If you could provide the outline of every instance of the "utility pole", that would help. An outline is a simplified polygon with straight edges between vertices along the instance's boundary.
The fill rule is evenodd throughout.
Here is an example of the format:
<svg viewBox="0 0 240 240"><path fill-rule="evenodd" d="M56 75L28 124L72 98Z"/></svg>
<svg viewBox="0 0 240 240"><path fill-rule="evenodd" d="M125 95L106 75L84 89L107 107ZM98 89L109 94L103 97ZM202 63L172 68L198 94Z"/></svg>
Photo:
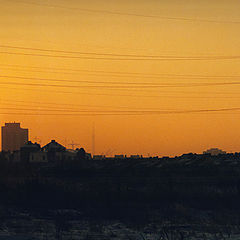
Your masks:
<svg viewBox="0 0 240 240"><path fill-rule="evenodd" d="M92 134L92 154L94 157L95 153L95 123L93 123Z"/></svg>

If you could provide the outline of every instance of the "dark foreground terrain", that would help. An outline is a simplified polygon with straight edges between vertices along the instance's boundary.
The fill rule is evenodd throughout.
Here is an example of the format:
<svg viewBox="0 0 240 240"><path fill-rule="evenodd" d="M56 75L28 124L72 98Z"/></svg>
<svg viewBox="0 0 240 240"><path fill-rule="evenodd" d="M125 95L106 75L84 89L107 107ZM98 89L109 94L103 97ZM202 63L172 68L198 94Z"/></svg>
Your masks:
<svg viewBox="0 0 240 240"><path fill-rule="evenodd" d="M5 161L2 156L0 164L0 223L0 239L15 239L12 237L27 239L31 238L42 239L157 239L179 240L188 239L240 239L240 154L229 154L213 157L206 155L187 154L177 158L149 159L137 159L119 160L109 159L96 161L79 159L75 161L55 162L44 164L12 163Z"/></svg>

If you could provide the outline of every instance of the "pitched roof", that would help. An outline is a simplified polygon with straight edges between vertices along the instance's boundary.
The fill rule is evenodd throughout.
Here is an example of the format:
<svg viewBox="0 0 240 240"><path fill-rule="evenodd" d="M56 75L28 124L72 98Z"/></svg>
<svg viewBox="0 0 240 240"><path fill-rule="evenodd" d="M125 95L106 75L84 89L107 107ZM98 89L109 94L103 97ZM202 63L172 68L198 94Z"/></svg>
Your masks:
<svg viewBox="0 0 240 240"><path fill-rule="evenodd" d="M51 142L45 145L42 149L45 151L62 151L66 150L66 148L54 140L51 140Z"/></svg>

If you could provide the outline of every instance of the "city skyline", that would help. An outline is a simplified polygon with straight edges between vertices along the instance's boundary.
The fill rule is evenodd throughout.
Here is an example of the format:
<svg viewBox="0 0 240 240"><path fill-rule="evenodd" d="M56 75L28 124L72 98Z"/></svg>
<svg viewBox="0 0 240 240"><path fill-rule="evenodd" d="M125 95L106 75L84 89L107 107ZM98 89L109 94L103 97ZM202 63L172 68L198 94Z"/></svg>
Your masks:
<svg viewBox="0 0 240 240"><path fill-rule="evenodd" d="M236 0L216 0L208 1L184 0L180 2L175 0L161 1L108 1L63 1L49 0L42 3L35 1L11 1L1 0L1 6L3 10L0 18L1 36L0 53L0 113L1 123L17 121L31 129L31 137L41 139L42 144L54 139L67 144L77 143L84 146L90 152L93 146L93 124L94 129L95 153L131 154L173 156L191 152L199 153L212 147L217 147L228 152L239 152L240 121L239 90L240 86L239 49L240 34L238 30L240 23L240 3Z"/></svg>
<svg viewBox="0 0 240 240"><path fill-rule="evenodd" d="M14 122L5 123L5 125L1 127L1 138L2 142L1 146L1 151L10 152L12 153L16 151L19 151L21 147L32 145L36 145L40 147L44 148L44 145L48 145L51 143L57 144L63 147L68 151L76 151L80 149L80 147L84 147L84 142L82 145L74 142L68 143L65 138L65 143L62 145L57 141L49 136L47 138L52 140L47 142L42 145L42 141L37 136L29 140L29 128L22 128L20 123L14 121ZM147 157L145 158L152 157L173 157L171 156L166 156L150 155L149 153L146 155L140 153L130 154L115 152L110 149L106 152L99 151L96 155L95 152L95 127L93 127L92 138L92 149L89 151L93 158L96 157L96 159L101 158L109 157L122 158L138 158ZM223 154L227 154L227 152L220 149L212 147L204 150L200 154L206 154L214 155ZM187 153L181 153L184 154L199 154L194 152L189 152ZM71 145L71 148L67 147ZM234 152L237 153L239 152Z"/></svg>

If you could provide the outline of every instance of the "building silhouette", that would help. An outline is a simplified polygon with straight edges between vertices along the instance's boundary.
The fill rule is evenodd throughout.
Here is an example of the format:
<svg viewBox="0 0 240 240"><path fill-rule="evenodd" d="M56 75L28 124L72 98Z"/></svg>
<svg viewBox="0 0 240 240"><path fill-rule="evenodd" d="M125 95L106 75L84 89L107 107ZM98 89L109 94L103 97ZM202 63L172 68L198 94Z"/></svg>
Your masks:
<svg viewBox="0 0 240 240"><path fill-rule="evenodd" d="M20 148L20 160L23 162L29 162L30 157L31 153L35 153L40 151L41 148L40 145L41 144L33 143L30 141L28 141L25 145Z"/></svg>
<svg viewBox="0 0 240 240"><path fill-rule="evenodd" d="M213 156L216 156L220 154L227 154L225 153L227 152L220 149L216 148L212 148L210 149L209 149L203 152L203 154L209 154Z"/></svg>
<svg viewBox="0 0 240 240"><path fill-rule="evenodd" d="M20 123L14 123L5 123L5 126L2 126L2 151L8 151L12 152L18 150L28 142L28 129L24 129L20 127Z"/></svg>

